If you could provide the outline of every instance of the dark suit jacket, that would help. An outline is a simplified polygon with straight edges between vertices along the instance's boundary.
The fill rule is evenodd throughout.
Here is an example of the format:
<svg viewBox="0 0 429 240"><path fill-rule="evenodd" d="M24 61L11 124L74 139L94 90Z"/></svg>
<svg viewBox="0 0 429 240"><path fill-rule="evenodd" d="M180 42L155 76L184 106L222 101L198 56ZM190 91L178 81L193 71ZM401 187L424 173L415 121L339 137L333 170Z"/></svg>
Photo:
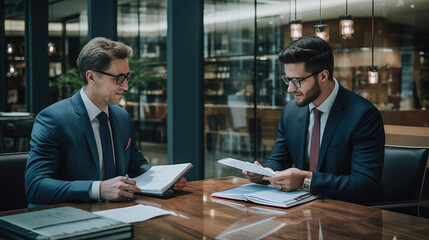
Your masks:
<svg viewBox="0 0 429 240"><path fill-rule="evenodd" d="M371 103L362 97L339 86L339 90L333 105L326 124L320 148L317 171L312 174L311 192L329 197L352 202L364 203L378 200L382 195L383 189L381 180L384 158L384 148L385 140L384 127L380 113ZM276 170L283 170L290 167L294 164L298 169L304 169L304 162L306 147L306 141L309 118L309 111L308 106L298 107L294 101L286 105L282 113L279 125L277 138L271 156L263 165Z"/></svg>
<svg viewBox="0 0 429 240"><path fill-rule="evenodd" d="M64 202L90 201L88 192L93 181L100 180L99 173L100 166L97 148L91 124L84 104L79 91L72 97L56 103L46 108L37 115L32 131L30 145L31 146L25 173L25 185L27 198L30 203L49 204ZM126 173L132 177L136 176L147 170L149 166L136 144L133 123L127 111L116 105L109 105L109 116L113 138L117 175L125 175ZM125 149L130 138L131 142L130 148Z"/></svg>

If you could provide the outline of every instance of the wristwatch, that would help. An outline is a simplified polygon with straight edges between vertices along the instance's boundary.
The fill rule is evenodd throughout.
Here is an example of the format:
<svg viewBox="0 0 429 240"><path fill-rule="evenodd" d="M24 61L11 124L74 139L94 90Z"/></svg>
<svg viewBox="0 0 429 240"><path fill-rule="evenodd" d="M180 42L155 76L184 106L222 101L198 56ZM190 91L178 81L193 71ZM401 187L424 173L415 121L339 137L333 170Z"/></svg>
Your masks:
<svg viewBox="0 0 429 240"><path fill-rule="evenodd" d="M311 171L307 171L306 174L306 176L303 182L302 189L306 191L310 191L312 178L312 173Z"/></svg>

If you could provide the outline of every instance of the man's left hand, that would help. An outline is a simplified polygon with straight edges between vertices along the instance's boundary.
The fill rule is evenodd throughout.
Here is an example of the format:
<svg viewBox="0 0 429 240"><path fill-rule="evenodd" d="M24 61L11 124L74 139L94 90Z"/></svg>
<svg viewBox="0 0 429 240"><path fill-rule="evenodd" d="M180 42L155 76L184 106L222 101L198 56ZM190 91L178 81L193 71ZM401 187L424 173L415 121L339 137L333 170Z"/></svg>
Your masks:
<svg viewBox="0 0 429 240"><path fill-rule="evenodd" d="M276 171L277 175L273 177L270 177L266 176L262 179L270 181L271 184L278 189L284 191L292 191L301 188L303 184L303 182L306 176L306 171L301 170L296 168L289 168L283 171Z"/></svg>
<svg viewBox="0 0 429 240"><path fill-rule="evenodd" d="M187 178L183 177L181 178L173 185L172 189L175 191L179 191L183 190L183 189L186 185L186 179Z"/></svg>

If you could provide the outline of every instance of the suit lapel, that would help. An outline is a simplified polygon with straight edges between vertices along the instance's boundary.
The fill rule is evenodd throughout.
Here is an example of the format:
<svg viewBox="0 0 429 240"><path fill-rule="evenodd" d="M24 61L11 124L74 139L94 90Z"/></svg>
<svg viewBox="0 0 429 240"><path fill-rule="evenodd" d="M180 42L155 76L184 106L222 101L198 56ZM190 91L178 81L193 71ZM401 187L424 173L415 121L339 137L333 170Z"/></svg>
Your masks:
<svg viewBox="0 0 429 240"><path fill-rule="evenodd" d="M78 122L85 136L89 146L96 166L98 171L96 172L98 173L100 172L100 168L99 157L97 148L91 123L90 123L88 114L82 99L80 95L80 91L78 91L72 98L72 100L76 114L79 115Z"/></svg>
<svg viewBox="0 0 429 240"><path fill-rule="evenodd" d="M295 144L299 147L298 152L298 160L299 161L295 162L297 168L302 169L304 169L304 163L306 147L306 139L308 127L308 123L309 115L308 106L304 107L299 107L299 109L296 116L296 123L295 127L297 130L297 135L293 138L295 139L297 143ZM292 151L291 149L288 151Z"/></svg>
<svg viewBox="0 0 429 240"><path fill-rule="evenodd" d="M342 118L344 114L345 107L347 106L347 96L344 88L340 84L338 93L331 110L325 126L321 145L319 154L317 171L319 171L323 163L326 153L329 144L339 123Z"/></svg>
<svg viewBox="0 0 429 240"><path fill-rule="evenodd" d="M109 118L111 126L113 140L115 156L116 169L116 173L119 175L123 175L126 173L123 159L123 143L121 144L121 124L114 110L109 106Z"/></svg>

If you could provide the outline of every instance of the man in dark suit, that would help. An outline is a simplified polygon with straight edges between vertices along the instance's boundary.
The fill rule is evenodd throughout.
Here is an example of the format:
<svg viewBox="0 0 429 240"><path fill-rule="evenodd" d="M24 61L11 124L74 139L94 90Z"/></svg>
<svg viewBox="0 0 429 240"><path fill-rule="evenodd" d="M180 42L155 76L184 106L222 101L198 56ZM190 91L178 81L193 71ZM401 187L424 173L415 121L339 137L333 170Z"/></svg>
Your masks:
<svg viewBox="0 0 429 240"><path fill-rule="evenodd" d="M83 86L74 96L49 106L37 115L31 136L30 149L25 175L26 194L31 207L35 204L51 204L65 202L85 202L96 200L122 201L134 197L134 193L140 191L135 181L125 176L135 177L151 168L136 145L133 123L127 111L118 106L124 91L128 90L128 82L132 77L129 67L128 58L133 51L130 47L122 43L109 40L105 38L94 38L84 46L79 55L77 62ZM178 190L183 189L186 181L183 177L172 189Z"/></svg>
<svg viewBox="0 0 429 240"><path fill-rule="evenodd" d="M366 203L378 200L382 197L383 188L381 178L383 168L385 136L382 118L376 107L368 101L360 96L343 88L333 76L333 68L334 64L332 50L328 43L316 36L308 36L293 42L279 54L279 59L284 65L285 72L281 75L290 93L294 93L295 101L287 104L282 113L279 125L277 138L272 152L268 160L261 165L278 172L275 177L265 177L255 173L243 172L251 181L260 183L267 180L277 188L286 191L290 191L302 188L312 193L346 201L361 203Z"/></svg>

